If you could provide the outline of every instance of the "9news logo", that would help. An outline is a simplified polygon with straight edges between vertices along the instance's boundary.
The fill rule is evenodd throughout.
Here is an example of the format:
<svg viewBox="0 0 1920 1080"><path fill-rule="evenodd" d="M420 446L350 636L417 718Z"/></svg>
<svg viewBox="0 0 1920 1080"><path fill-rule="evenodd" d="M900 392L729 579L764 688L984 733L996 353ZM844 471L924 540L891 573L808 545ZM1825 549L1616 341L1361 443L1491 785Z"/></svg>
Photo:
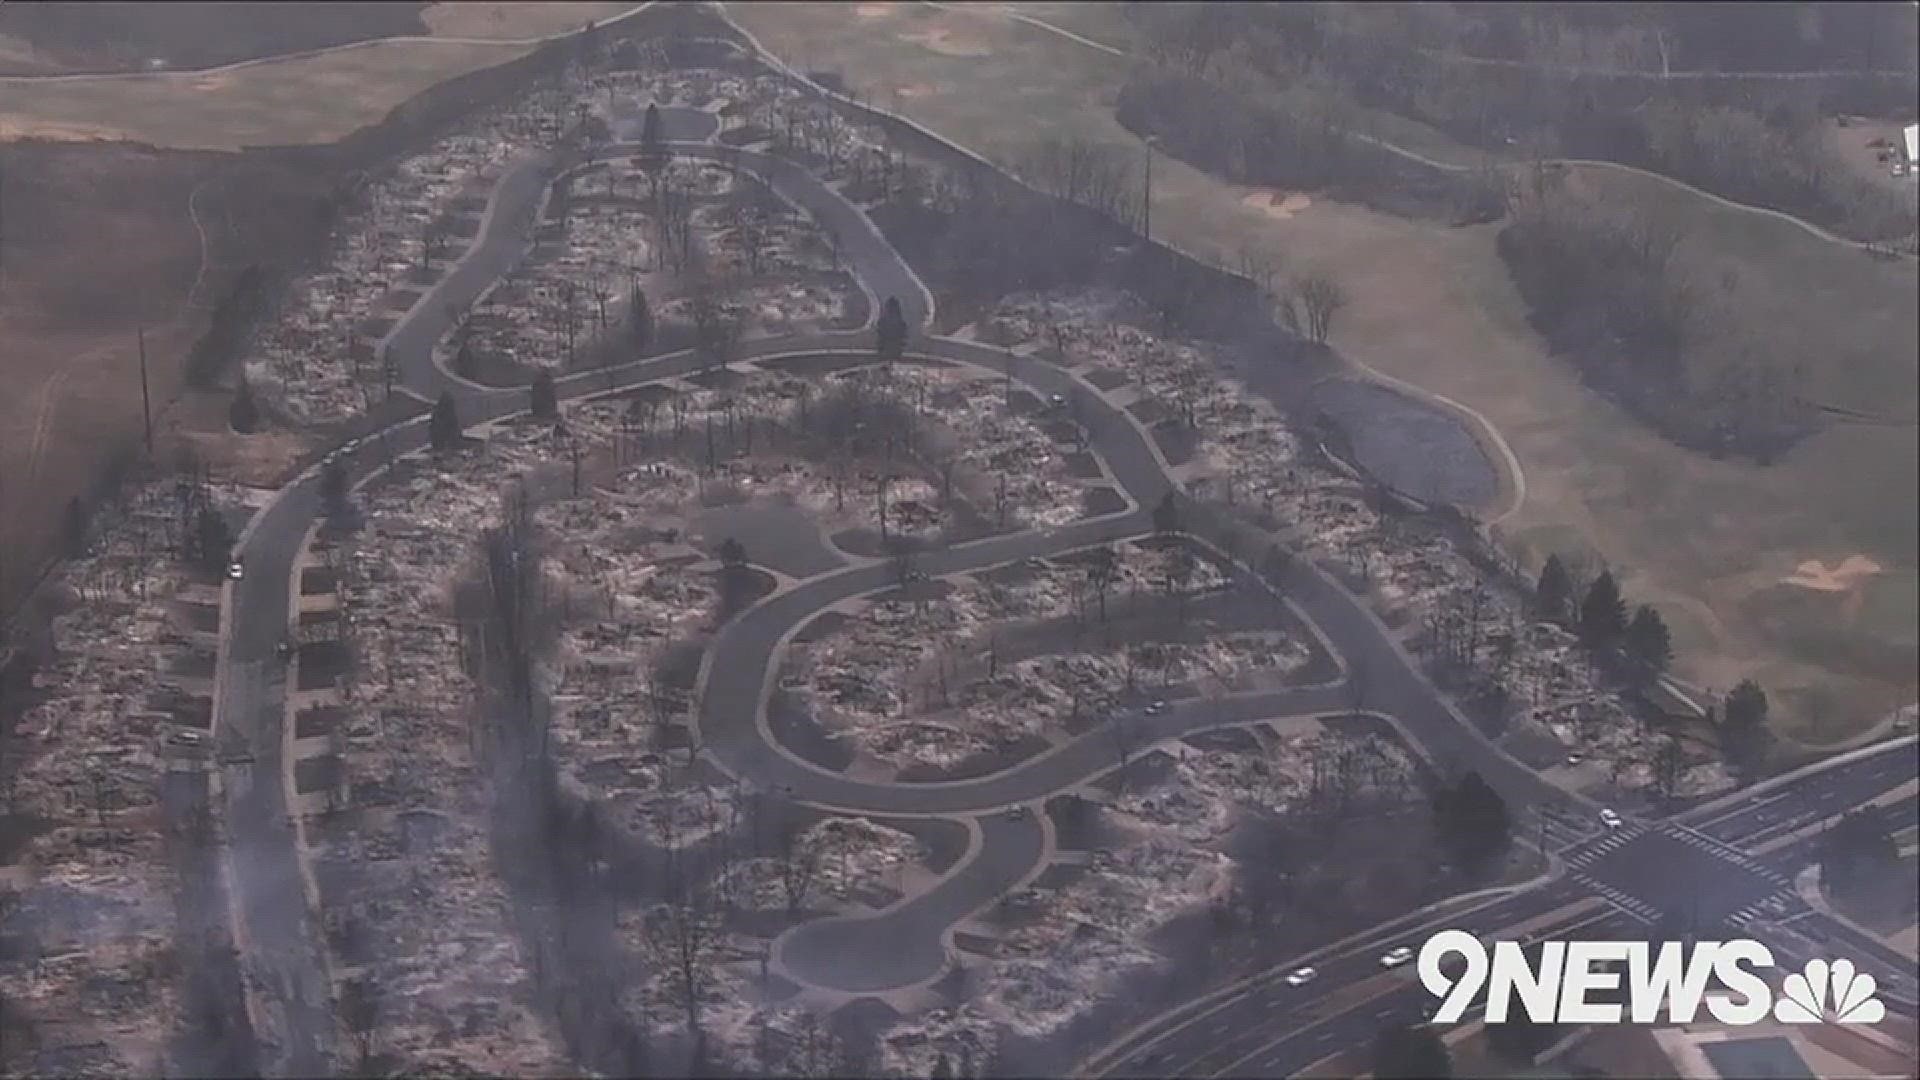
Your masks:
<svg viewBox="0 0 1920 1080"><path fill-rule="evenodd" d="M1517 942L1495 942L1490 958L1486 946L1469 932L1448 929L1429 938L1418 955L1417 972L1423 987L1443 1002L1432 1017L1436 1023L1456 1023L1482 991L1486 991L1485 1022L1505 1023L1516 998L1523 1013L1537 1023L1617 1024L1625 1022L1691 1024L1703 1003L1714 1018L1728 1025L1751 1025L1770 1017L1782 1023L1874 1024L1884 1020L1885 1007L1875 996L1877 981L1848 960L1813 960L1784 980L1779 999L1756 971L1773 967L1773 955L1764 944L1750 939L1661 945L1656 953L1648 942L1608 941L1543 942L1536 969ZM1711 982L1728 993L1707 994ZM1464 963L1445 964L1452 955L1464 958ZM1593 995L1607 992L1612 1000L1593 1000ZM1618 1000L1624 977L1626 1006Z"/></svg>

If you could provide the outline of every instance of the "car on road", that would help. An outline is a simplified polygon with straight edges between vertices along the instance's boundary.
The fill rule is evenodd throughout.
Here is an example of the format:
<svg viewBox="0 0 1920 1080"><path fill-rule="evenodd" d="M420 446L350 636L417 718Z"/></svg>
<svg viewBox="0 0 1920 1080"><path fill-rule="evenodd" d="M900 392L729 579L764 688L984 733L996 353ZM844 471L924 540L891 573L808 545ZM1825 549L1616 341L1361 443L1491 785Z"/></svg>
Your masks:
<svg viewBox="0 0 1920 1080"><path fill-rule="evenodd" d="M1049 403L1052 407L1057 409L1066 406L1067 400L1062 394L1052 394L1049 399Z"/></svg>
<svg viewBox="0 0 1920 1080"><path fill-rule="evenodd" d="M226 573L227 578L234 580L241 580L244 575L244 564L242 559L235 557L228 562Z"/></svg>
<svg viewBox="0 0 1920 1080"><path fill-rule="evenodd" d="M1379 962L1383 968L1396 968L1412 960L1415 954L1414 949L1410 946L1403 945L1393 948L1381 956Z"/></svg>
<svg viewBox="0 0 1920 1080"><path fill-rule="evenodd" d="M1006 808L1001 815L1006 819L1015 821L1023 819L1027 813L1026 807L1017 805Z"/></svg>
<svg viewBox="0 0 1920 1080"><path fill-rule="evenodd" d="M1574 766L1579 764L1584 760L1584 756L1581 752L1576 751L1566 754L1565 763L1569 766Z"/></svg>
<svg viewBox="0 0 1920 1080"><path fill-rule="evenodd" d="M175 729L169 733L167 739L169 743L175 746L197 748L207 745L208 738L207 733L197 729Z"/></svg>
<svg viewBox="0 0 1920 1080"><path fill-rule="evenodd" d="M1287 985L1295 987L1303 986L1317 977L1317 970L1310 966L1303 966L1288 974L1285 978Z"/></svg>
<svg viewBox="0 0 1920 1080"><path fill-rule="evenodd" d="M1599 819L1603 825L1609 829L1616 829L1622 826L1623 820L1617 812L1610 808L1603 808L1599 814Z"/></svg>
<svg viewBox="0 0 1920 1080"><path fill-rule="evenodd" d="M905 579L909 582L924 582L929 580L929 575L924 571L915 570L908 573Z"/></svg>
<svg viewBox="0 0 1920 1080"><path fill-rule="evenodd" d="M1158 715L1166 711L1167 705L1166 701L1157 699L1146 706L1144 710L1145 715L1152 716Z"/></svg>

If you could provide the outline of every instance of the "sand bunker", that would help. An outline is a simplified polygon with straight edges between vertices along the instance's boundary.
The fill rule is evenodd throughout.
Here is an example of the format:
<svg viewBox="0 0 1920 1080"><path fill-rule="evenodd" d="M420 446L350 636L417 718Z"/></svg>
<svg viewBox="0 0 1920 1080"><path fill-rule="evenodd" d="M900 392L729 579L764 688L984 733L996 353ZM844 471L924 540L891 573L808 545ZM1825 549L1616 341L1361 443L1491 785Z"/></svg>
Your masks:
<svg viewBox="0 0 1920 1080"><path fill-rule="evenodd" d="M899 87L896 92L900 97L910 99L924 97L936 93L935 88L927 84L921 83Z"/></svg>
<svg viewBox="0 0 1920 1080"><path fill-rule="evenodd" d="M1309 208L1312 202L1311 198L1303 194L1262 190L1250 193L1242 198L1242 204L1275 218L1285 220Z"/></svg>
<svg viewBox="0 0 1920 1080"><path fill-rule="evenodd" d="M954 31L946 27L933 27L899 35L901 39L943 55L957 57L982 57L990 55L993 51L982 42L975 40L955 40Z"/></svg>
<svg viewBox="0 0 1920 1080"><path fill-rule="evenodd" d="M78 142L101 140L124 140L132 137L122 129L98 125L51 121L0 115L0 142L30 139L42 139L51 141Z"/></svg>
<svg viewBox="0 0 1920 1080"><path fill-rule="evenodd" d="M1836 566L1828 567L1823 560L1808 560L1799 564L1793 575L1781 579L1782 583L1825 592L1849 592L1857 588L1861 580L1882 572L1884 568L1866 556L1857 554L1848 556Z"/></svg>

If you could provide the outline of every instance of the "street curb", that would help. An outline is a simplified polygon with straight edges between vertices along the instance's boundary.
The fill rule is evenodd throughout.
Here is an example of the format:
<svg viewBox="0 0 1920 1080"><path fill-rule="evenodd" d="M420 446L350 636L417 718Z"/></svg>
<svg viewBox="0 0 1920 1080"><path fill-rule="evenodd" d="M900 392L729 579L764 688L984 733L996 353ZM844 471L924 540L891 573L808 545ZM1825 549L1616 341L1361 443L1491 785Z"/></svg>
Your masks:
<svg viewBox="0 0 1920 1080"><path fill-rule="evenodd" d="M299 657L297 649L288 656L286 667L287 690L282 699L281 773L282 797L292 828L294 851L309 919L316 932L311 943L318 955L319 968L329 996L328 1013L333 1022L333 1046L344 1046L346 1032L337 1008L338 992L331 948L327 945L320 890L313 868L305 817L298 807L297 760L294 754L297 728L293 698L298 686ZM325 519L316 516L296 549L296 557L287 583L290 620L297 623L299 616L300 578L303 573L299 557L309 551Z"/></svg>
<svg viewBox="0 0 1920 1080"><path fill-rule="evenodd" d="M210 728L215 758L214 767L208 774L208 809L219 823L219 877L227 908L227 920L241 985L243 1007L247 1015L258 1057L263 1055L262 1038L265 1007L259 1000L259 991L249 973L246 922L235 886L233 841L227 819L224 766L220 763L222 718L219 704L223 698L227 675L228 629L232 624L232 580L222 577L219 623Z"/></svg>
<svg viewBox="0 0 1920 1080"><path fill-rule="evenodd" d="M1696 822L1735 802L1751 799L1830 768L1852 763L1906 747L1920 746L1920 732L1874 743L1825 758L1745 788L1737 788L1675 816L1673 820L1684 823Z"/></svg>

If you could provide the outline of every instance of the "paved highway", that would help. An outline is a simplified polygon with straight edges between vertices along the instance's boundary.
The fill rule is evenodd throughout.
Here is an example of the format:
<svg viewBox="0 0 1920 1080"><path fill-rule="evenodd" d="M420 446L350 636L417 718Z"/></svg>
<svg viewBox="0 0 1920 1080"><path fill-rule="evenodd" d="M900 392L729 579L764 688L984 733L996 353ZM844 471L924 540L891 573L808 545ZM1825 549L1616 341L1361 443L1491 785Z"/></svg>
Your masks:
<svg viewBox="0 0 1920 1080"><path fill-rule="evenodd" d="M1804 828L1896 790L1915 779L1912 738L1884 743L1665 822L1639 823L1558 849L1570 871L1496 901L1357 936L1331 950L1290 959L1230 994L1170 1011L1118 1039L1088 1061L1091 1075L1287 1076L1340 1049L1364 1045L1384 1020L1432 1002L1417 985L1377 999L1351 990L1358 983L1383 988L1372 965L1393 944L1417 945L1439 929L1460 928L1498 939L1583 899L1604 901L1607 915L1595 924L1557 928L1555 936L1651 938L1664 911L1696 915L1699 937L1753 936L1770 945L1778 967L1797 970L1809 958L1850 958L1879 981L1881 998L1895 1016L1915 1017L1914 961L1804 904L1788 883L1815 858L1816 835L1760 855L1747 853L1753 837L1768 835L1772 820L1801 806L1829 807ZM1322 974L1304 988L1287 987L1280 976L1303 963L1315 964ZM1908 795L1883 810L1897 828L1914 820L1916 799ZM1687 826L1688 819L1716 826L1721 838L1711 840Z"/></svg>

